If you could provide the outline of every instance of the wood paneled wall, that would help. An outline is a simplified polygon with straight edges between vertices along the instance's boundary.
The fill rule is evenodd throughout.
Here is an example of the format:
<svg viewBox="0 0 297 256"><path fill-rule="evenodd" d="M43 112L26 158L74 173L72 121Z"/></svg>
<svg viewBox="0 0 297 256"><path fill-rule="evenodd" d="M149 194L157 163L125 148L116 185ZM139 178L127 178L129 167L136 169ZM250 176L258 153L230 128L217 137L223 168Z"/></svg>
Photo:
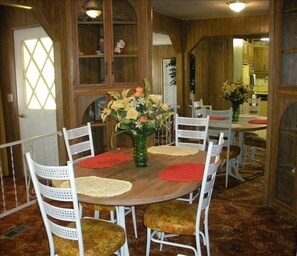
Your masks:
<svg viewBox="0 0 297 256"><path fill-rule="evenodd" d="M230 36L219 36L215 37L205 37L191 53L194 54L196 60L195 71L196 69L195 81L196 79L195 88L195 92L194 96L195 100L203 99L203 103L207 105L212 105L213 110L223 109L227 109L231 107L229 102L220 97L221 95L221 88L223 81L230 80L232 79L233 72L233 68L228 68L233 66L233 38Z"/></svg>

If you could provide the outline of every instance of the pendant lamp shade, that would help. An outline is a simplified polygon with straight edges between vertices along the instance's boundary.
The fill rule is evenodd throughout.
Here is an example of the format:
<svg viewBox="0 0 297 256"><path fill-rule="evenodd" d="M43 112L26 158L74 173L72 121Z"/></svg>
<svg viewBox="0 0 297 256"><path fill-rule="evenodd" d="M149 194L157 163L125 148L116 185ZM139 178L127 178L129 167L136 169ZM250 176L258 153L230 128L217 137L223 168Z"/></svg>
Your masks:
<svg viewBox="0 0 297 256"><path fill-rule="evenodd" d="M227 2L228 5L231 10L235 12L239 12L243 10L246 7L247 3L248 2L234 1L230 1L232 2Z"/></svg>
<svg viewBox="0 0 297 256"><path fill-rule="evenodd" d="M98 5L96 1L94 0L87 0L84 4L84 8L86 11L86 13L89 17L94 18L98 17L101 13L101 10L100 10Z"/></svg>

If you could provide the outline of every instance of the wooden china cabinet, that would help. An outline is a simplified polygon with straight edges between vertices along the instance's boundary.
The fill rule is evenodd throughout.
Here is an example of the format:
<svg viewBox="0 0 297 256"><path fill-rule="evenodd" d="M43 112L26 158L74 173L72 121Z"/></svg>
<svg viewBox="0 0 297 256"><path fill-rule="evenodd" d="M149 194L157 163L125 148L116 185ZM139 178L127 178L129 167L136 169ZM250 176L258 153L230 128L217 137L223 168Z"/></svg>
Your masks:
<svg viewBox="0 0 297 256"><path fill-rule="evenodd" d="M148 1L128 0L95 0L101 12L99 16L95 18L91 18L87 15L83 6L84 0L76 1L77 25L77 81L74 92L77 104L77 124L83 124L90 120L93 124L93 130L95 139L100 145L95 144L95 148L100 148L97 153L103 150L104 147L109 145L109 139L113 129L112 124L102 123L100 116L102 108L109 100L108 91L121 91L125 89L143 86L143 79L146 78L150 79L148 64L150 61L147 53L150 48L151 34L149 31L149 5ZM121 44L117 44L121 41L126 47L114 49ZM120 145L124 142L118 142Z"/></svg>
<svg viewBox="0 0 297 256"><path fill-rule="evenodd" d="M297 140L297 38L297 1L283 0L281 1L271 1L272 11L270 26L270 49L270 70L269 93L270 97L269 115L271 128L268 132L268 137L269 141L268 145L270 153L266 160L266 176L268 184L266 194L266 198L269 204L287 212L297 217Z"/></svg>

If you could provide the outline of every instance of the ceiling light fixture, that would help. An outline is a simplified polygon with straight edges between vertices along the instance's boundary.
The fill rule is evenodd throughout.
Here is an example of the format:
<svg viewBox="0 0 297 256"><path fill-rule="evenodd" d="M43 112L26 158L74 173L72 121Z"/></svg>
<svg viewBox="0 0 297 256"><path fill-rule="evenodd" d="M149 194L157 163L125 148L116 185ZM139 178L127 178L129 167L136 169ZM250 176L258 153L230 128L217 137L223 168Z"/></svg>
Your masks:
<svg viewBox="0 0 297 256"><path fill-rule="evenodd" d="M86 11L86 13L89 17L94 18L98 17L101 13L101 10L100 10L98 5L95 0L87 0L84 4L83 6Z"/></svg>
<svg viewBox="0 0 297 256"><path fill-rule="evenodd" d="M230 9L234 11L235 12L239 12L243 10L245 8L247 4L247 2L243 2L236 0L238 1L233 1L227 2L228 5Z"/></svg>

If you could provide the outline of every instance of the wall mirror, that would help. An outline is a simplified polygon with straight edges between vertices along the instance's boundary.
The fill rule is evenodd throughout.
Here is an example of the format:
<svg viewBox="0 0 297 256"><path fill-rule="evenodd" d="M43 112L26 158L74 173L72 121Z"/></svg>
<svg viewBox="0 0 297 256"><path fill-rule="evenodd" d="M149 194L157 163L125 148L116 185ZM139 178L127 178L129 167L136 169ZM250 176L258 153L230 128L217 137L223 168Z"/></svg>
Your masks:
<svg viewBox="0 0 297 256"><path fill-rule="evenodd" d="M175 107L177 104L176 82L176 58L165 58L163 59L162 60L162 71L163 97L163 101L170 105L171 107Z"/></svg>
<svg viewBox="0 0 297 256"><path fill-rule="evenodd" d="M153 46L152 69L152 85L153 93L161 95L163 101L170 105L177 105L176 94L176 85L172 85L172 80L170 77L170 73L172 73L171 69L173 68L172 63L174 63L176 57L176 53L169 36L165 34L153 32Z"/></svg>
<svg viewBox="0 0 297 256"><path fill-rule="evenodd" d="M194 91L194 99L198 100L202 97L204 104L212 105L214 109L224 109L229 107L228 103L220 97L220 92L223 81L242 80L247 84L253 84L256 97L260 97L267 100L268 88L268 54L269 44L267 40L268 36L262 35L249 35L247 36L223 36L205 37L194 47L189 56L195 56L195 72L189 67L190 75L195 78L190 81L190 91ZM263 109L262 115L267 115L267 102ZM188 65L194 65L189 63Z"/></svg>

